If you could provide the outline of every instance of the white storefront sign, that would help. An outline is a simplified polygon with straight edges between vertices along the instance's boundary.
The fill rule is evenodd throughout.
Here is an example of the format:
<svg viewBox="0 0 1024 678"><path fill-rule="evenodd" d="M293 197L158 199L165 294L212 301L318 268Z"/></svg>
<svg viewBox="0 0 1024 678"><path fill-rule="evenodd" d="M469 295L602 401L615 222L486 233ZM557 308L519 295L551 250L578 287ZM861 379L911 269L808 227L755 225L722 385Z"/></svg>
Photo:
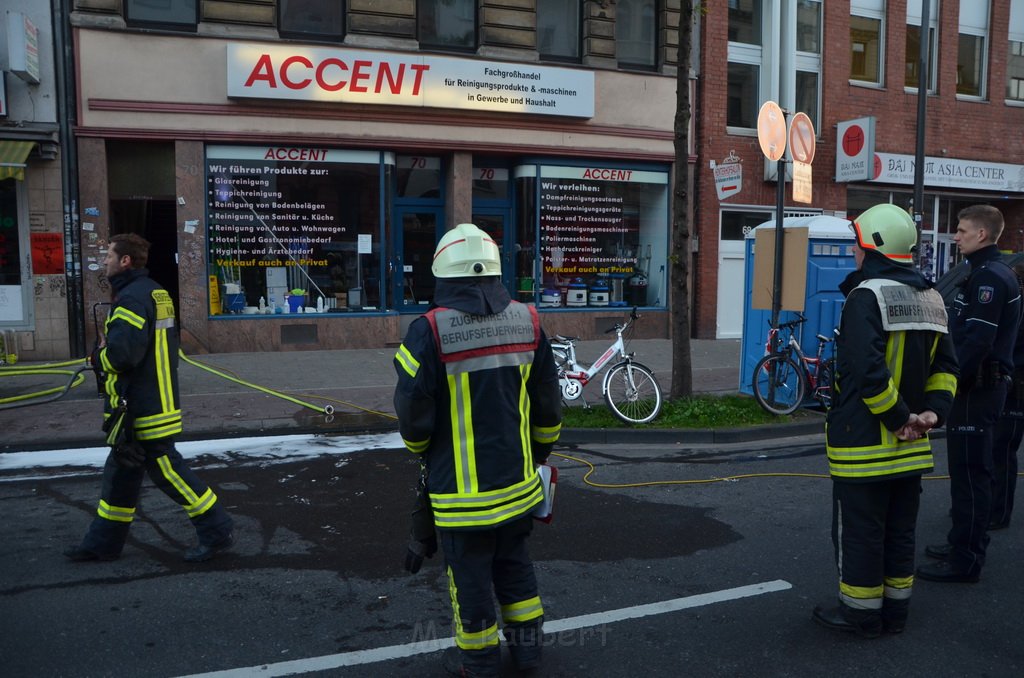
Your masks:
<svg viewBox="0 0 1024 678"><path fill-rule="evenodd" d="M716 189L719 200L723 200L742 191L742 165L738 162L730 162L716 165L713 169Z"/></svg>
<svg viewBox="0 0 1024 678"><path fill-rule="evenodd" d="M837 126L837 143L835 177L836 182L862 181L871 179L874 171L872 160L874 155L875 137L875 117L866 117L840 122Z"/></svg>
<svg viewBox="0 0 1024 678"><path fill-rule="evenodd" d="M594 72L572 69L415 54L404 54L318 47L232 43L227 46L227 93L229 97L392 105L565 116L593 118L595 107Z"/></svg>
<svg viewBox="0 0 1024 678"><path fill-rule="evenodd" d="M925 186L1024 193L1024 165L945 158L926 157L923 178ZM875 153L872 182L910 185L914 184L915 162L914 155L883 153Z"/></svg>

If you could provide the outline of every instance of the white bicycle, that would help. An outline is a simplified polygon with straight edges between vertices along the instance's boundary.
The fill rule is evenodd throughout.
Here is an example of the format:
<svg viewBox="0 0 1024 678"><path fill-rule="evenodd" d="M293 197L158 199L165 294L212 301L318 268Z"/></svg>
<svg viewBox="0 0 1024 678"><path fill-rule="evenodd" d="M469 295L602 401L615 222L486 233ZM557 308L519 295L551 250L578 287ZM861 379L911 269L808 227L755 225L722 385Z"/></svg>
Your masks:
<svg viewBox="0 0 1024 678"><path fill-rule="evenodd" d="M634 306L630 314L629 320L610 329L606 333L616 332L616 341L589 367L577 362L575 345L579 338L556 335L550 340L557 364L562 398L567 402L582 398L584 387L614 359L619 358L603 377L602 393L608 407L617 418L628 424L643 424L653 421L659 414L663 404L662 391L651 369L644 365L634 361L634 353L626 353L623 335L639 317ZM584 406L589 407L584 398Z"/></svg>

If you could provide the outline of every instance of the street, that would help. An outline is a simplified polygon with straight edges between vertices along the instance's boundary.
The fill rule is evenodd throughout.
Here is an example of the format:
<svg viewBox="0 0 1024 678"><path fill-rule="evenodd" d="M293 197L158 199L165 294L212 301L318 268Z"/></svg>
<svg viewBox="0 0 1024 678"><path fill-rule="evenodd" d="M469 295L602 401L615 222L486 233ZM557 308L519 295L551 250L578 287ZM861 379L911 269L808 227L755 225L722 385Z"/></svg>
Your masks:
<svg viewBox="0 0 1024 678"><path fill-rule="evenodd" d="M0 454L0 504L3 508L0 653L7 676L441 676L440 650L451 642L451 613L440 555L414 576L401 569L418 463L399 447L396 433L354 437L291 436L185 443L180 446L203 478L212 484L236 520L236 546L209 563L190 566L180 558L194 537L183 512L148 482L126 551L115 563L70 563L60 553L80 539L96 507L104 449ZM1024 555L1019 524L993 534L988 564L978 585L917 583L906 633L868 641L818 628L809 618L813 605L835 601L837 582L830 541L830 490L821 435L736 445L605 445L555 448L560 475L552 524L537 524L530 543L546 613L544 676L965 676L1012 676L1024 673L1024 650L1019 641L1019 615L1024 606L1024 583L1017 574ZM925 480L918 534L919 558L926 544L945 540L948 481ZM936 476L944 472L944 442L938 440ZM503 675L516 675L505 653Z"/></svg>

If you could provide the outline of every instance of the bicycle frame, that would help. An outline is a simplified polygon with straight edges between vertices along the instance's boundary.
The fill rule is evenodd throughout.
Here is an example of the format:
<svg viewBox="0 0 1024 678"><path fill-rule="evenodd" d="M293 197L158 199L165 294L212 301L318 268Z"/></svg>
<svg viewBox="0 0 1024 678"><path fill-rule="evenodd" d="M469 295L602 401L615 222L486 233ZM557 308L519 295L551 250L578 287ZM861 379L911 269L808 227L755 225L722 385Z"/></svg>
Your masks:
<svg viewBox="0 0 1024 678"><path fill-rule="evenodd" d="M622 361L631 362L633 355L626 352L623 334L636 319L631 317L624 325L615 324L616 339L589 368L578 362L575 349L575 340L557 336L552 339L551 345L559 364L559 379L562 395L565 400L574 400L580 397L585 386L593 380L595 376L612 363Z"/></svg>
<svg viewBox="0 0 1024 678"><path fill-rule="evenodd" d="M766 353L781 354L795 354L797 364L808 387L808 393L818 398L819 384L818 380L820 367L828 360L823 357L824 347L828 342L819 338L817 353L814 357L810 357L805 354L795 334L796 327L807 320L801 315L798 320L782 324L777 328L770 328L766 344ZM773 348L780 343L779 334L784 329L790 333L785 348Z"/></svg>

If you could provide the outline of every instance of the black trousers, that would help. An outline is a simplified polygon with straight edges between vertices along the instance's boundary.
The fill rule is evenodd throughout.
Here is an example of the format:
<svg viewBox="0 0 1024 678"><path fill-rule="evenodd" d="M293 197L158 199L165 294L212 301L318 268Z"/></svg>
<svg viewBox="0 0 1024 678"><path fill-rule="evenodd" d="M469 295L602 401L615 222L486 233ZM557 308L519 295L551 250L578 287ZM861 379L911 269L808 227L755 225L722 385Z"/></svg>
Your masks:
<svg viewBox="0 0 1024 678"><path fill-rule="evenodd" d="M915 531L921 492L920 475L861 482L833 481L833 510L832 537L840 579L840 600L849 607L862 610L881 610L886 600L909 600L913 582L915 547Z"/></svg>
<svg viewBox="0 0 1024 678"><path fill-rule="evenodd" d="M1018 469L1018 450L1024 436L1024 401L1008 396L1004 407L1003 414L996 426L993 441L993 477L990 516L990 522L1003 525L1009 524L1013 509Z"/></svg>
<svg viewBox="0 0 1024 678"><path fill-rule="evenodd" d="M440 540L446 561L454 617L456 645L462 650L464 666L484 674L496 673L500 660L500 647L493 595L500 604L506 637L517 628L539 627L544 619L532 562L527 551L526 540L532 529L533 519L528 515L494 528L476 531L460 530L440 530Z"/></svg>
<svg viewBox="0 0 1024 678"><path fill-rule="evenodd" d="M1002 411L1006 394L1006 383L1000 383L992 387L976 387L956 395L947 423L947 443L950 484L952 526L946 538L952 547L950 563L956 570L966 573L978 573L983 566L989 538L987 531L990 518L993 471L993 439L997 422Z"/></svg>
<svg viewBox="0 0 1024 678"><path fill-rule="evenodd" d="M125 468L118 465L110 454L105 462L101 497L96 515L81 545L97 554L118 555L122 550L134 517L143 481L147 473L159 489L185 509L197 533L199 543L206 545L217 544L231 533L233 522L210 487L200 480L177 451L172 437L139 443L145 452L146 458L144 465L138 468Z"/></svg>

